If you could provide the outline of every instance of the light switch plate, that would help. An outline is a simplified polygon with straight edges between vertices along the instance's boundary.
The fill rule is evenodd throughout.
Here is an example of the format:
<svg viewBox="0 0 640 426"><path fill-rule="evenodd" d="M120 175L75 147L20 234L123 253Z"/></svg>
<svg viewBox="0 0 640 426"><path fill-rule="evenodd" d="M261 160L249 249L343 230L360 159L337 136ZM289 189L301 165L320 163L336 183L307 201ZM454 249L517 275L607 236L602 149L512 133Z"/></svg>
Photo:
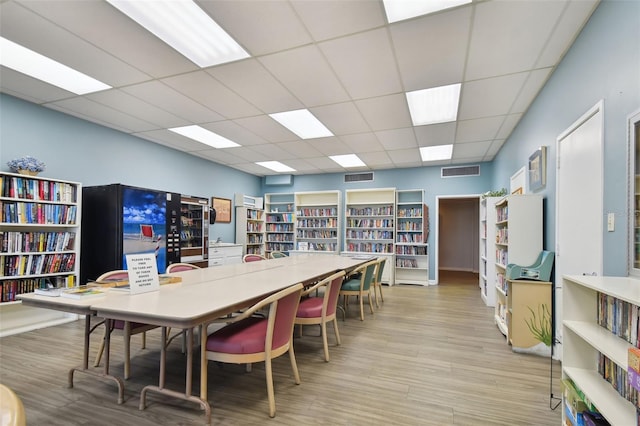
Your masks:
<svg viewBox="0 0 640 426"><path fill-rule="evenodd" d="M610 212L612 213L608 213L607 218L607 228L608 232L613 232L615 229L615 217L614 213Z"/></svg>

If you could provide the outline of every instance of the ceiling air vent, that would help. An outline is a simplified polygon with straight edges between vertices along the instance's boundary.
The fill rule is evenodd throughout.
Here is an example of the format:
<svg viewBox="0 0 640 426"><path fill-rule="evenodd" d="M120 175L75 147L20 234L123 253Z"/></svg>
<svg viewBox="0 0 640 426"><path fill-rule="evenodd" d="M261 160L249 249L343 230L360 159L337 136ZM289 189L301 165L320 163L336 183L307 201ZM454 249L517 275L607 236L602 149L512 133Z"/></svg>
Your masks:
<svg viewBox="0 0 640 426"><path fill-rule="evenodd" d="M471 176L480 176L480 165L475 165L473 166L449 167L445 167L441 168L441 177L444 178L454 177Z"/></svg>
<svg viewBox="0 0 640 426"><path fill-rule="evenodd" d="M373 172L368 172L366 173L345 174L344 177L344 181L345 183L356 182L373 181L374 176Z"/></svg>

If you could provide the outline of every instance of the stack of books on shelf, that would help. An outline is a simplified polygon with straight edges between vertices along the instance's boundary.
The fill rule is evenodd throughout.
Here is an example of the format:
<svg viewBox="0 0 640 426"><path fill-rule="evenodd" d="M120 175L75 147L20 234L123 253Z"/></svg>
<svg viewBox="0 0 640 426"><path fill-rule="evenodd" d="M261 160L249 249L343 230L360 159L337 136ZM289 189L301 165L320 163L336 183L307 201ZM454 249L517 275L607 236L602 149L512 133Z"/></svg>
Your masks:
<svg viewBox="0 0 640 426"><path fill-rule="evenodd" d="M604 426L609 424L597 411L595 407L586 397L582 391L576 387L572 380L563 378L562 382L564 406L565 422L565 426Z"/></svg>

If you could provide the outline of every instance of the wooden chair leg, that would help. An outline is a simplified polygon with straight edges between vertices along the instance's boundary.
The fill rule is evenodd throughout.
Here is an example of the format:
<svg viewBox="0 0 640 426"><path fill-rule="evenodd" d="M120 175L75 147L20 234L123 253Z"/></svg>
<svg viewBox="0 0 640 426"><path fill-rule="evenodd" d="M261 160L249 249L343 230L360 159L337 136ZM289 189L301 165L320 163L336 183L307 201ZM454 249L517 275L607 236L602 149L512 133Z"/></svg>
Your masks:
<svg viewBox="0 0 640 426"><path fill-rule="evenodd" d="M289 354L292 368L294 375L295 384L299 385L301 382L299 373L295 356L294 348L292 342L289 347Z"/></svg>
<svg viewBox="0 0 640 426"><path fill-rule="evenodd" d="M271 359L267 358L265 361L265 368L267 389L269 406L269 415L271 418L275 417L276 412L274 392L273 384L272 367Z"/></svg>
<svg viewBox="0 0 640 426"><path fill-rule="evenodd" d="M382 283L379 283L378 286L380 294L380 299L383 304L384 302L384 301L382 289Z"/></svg>
<svg viewBox="0 0 640 426"><path fill-rule="evenodd" d="M360 311L360 317L361 321L364 321L364 312L363 297L359 297Z"/></svg>
<svg viewBox="0 0 640 426"><path fill-rule="evenodd" d="M338 347L341 343L340 337L338 329L338 324L337 317L334 317L333 324L335 334L337 343Z"/></svg>
<svg viewBox="0 0 640 426"><path fill-rule="evenodd" d="M368 298L370 309L371 314L374 314L374 311L372 301L371 294L369 291Z"/></svg>
<svg viewBox="0 0 640 426"><path fill-rule="evenodd" d="M320 325L321 327L321 331L323 342L325 361L328 362L330 361L329 355L328 344L327 333L326 322L322 322Z"/></svg>

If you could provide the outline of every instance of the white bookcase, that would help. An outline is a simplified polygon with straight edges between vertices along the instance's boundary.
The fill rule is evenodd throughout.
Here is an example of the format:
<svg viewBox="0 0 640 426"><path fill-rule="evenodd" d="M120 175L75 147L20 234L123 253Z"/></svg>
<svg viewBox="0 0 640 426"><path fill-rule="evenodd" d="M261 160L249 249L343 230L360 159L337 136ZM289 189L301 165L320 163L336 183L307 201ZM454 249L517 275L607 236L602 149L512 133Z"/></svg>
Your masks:
<svg viewBox="0 0 640 426"><path fill-rule="evenodd" d="M293 193L267 193L265 196L266 226L265 234L266 240L266 255L273 251L289 252L295 249L295 201Z"/></svg>
<svg viewBox="0 0 640 426"><path fill-rule="evenodd" d="M367 255L384 256L388 258L383 272L382 281L391 285L395 285L395 254L394 250L395 218L395 188L375 188L377 189L345 190L345 226L344 255Z"/></svg>
<svg viewBox="0 0 640 426"><path fill-rule="evenodd" d="M82 192L81 183L10 173L0 172L0 211L2 215L0 223L0 282L2 293L0 308L0 337L75 320L77 315L24 306L14 297L18 294L32 292L36 288L52 285L58 287L70 287L79 284L81 203Z"/></svg>
<svg viewBox="0 0 640 426"><path fill-rule="evenodd" d="M613 361L621 370L626 372L628 367L628 350L633 344L613 333L598 323L599 294L605 294L628 304L640 306L640 279L627 277L579 276L564 276L562 282L563 292L562 310L563 314L562 327L562 372L563 378L570 378L589 400L607 420L611 425L636 425L636 410L633 404L620 395L598 372L599 353Z"/></svg>
<svg viewBox="0 0 640 426"><path fill-rule="evenodd" d="M496 234L495 241L495 267L496 271L495 292L496 296L495 307L495 323L503 334L508 335L507 312L508 306L507 299L508 285L505 275L506 267L509 263L524 266L528 266L534 263L542 250L543 231L542 210L542 197L538 195L510 195L502 198L495 203L496 220L494 225Z"/></svg>
<svg viewBox="0 0 640 426"><path fill-rule="evenodd" d="M427 240L428 236L428 211L424 201L424 190L397 190L396 195L396 229L395 252L395 283L429 285L429 257Z"/></svg>
<svg viewBox="0 0 640 426"><path fill-rule="evenodd" d="M501 197L485 197L480 200L479 221L480 219L479 229L480 233L479 244L479 284L481 292L481 297L485 304L490 307L494 307L496 298L495 283L496 273L494 255L493 251L495 246L496 236L496 217L495 202L501 199Z"/></svg>
<svg viewBox="0 0 640 426"><path fill-rule="evenodd" d="M296 216L295 218L296 242L295 251L311 251L336 254L340 251L340 214L341 208L339 191L323 191L319 192L295 192L295 199Z"/></svg>

